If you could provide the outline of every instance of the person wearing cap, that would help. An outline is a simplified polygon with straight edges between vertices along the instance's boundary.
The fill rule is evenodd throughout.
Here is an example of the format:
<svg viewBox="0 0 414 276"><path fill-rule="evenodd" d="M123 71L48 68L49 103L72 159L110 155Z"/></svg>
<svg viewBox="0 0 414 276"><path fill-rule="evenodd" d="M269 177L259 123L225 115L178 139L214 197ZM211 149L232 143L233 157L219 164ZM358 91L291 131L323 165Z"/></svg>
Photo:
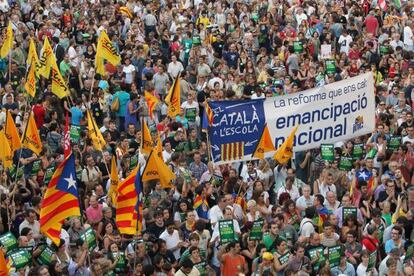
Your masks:
<svg viewBox="0 0 414 276"><path fill-rule="evenodd" d="M262 261L258 266L258 273L259 275L263 275L267 273L271 275L275 275L277 273L274 267L273 262L274 257L272 253L268 252L264 252L262 256Z"/></svg>

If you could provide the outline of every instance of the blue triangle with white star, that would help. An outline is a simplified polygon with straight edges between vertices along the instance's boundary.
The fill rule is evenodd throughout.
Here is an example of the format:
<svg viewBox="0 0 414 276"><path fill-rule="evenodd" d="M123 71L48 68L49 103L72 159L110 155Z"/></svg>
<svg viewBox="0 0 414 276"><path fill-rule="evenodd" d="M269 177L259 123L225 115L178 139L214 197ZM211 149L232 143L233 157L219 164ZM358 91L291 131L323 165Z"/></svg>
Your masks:
<svg viewBox="0 0 414 276"><path fill-rule="evenodd" d="M78 193L76 177L75 163L75 159L73 154L71 154L64 162L63 169L58 181L56 188L59 190L63 192L70 193L76 197L78 198Z"/></svg>

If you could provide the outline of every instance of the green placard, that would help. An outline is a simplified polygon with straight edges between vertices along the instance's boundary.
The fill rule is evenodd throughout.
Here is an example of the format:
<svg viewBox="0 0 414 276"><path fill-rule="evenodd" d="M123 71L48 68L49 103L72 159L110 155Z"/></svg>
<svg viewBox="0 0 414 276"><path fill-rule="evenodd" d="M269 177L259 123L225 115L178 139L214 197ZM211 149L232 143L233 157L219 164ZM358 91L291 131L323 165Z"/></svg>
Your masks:
<svg viewBox="0 0 414 276"><path fill-rule="evenodd" d="M52 258L55 253L52 248L48 246L44 246L43 249L40 254L37 258L37 262L41 265L50 265L51 261L52 263Z"/></svg>
<svg viewBox="0 0 414 276"><path fill-rule="evenodd" d="M377 251L373 251L375 252L370 253L368 265L366 271L366 272L370 272L376 265L377 255Z"/></svg>
<svg viewBox="0 0 414 276"><path fill-rule="evenodd" d="M135 168L138 163L138 154L134 154L136 155L132 155L130 159L130 168Z"/></svg>
<svg viewBox="0 0 414 276"><path fill-rule="evenodd" d="M21 249L16 249L8 253L8 257L11 259L12 263L12 267L19 269L23 268L27 265L30 264L31 256L27 250Z"/></svg>
<svg viewBox="0 0 414 276"><path fill-rule="evenodd" d="M281 265L282 265L288 262L289 261L289 257L290 253L289 252L279 257L278 259Z"/></svg>
<svg viewBox="0 0 414 276"><path fill-rule="evenodd" d="M31 173L33 175L35 175L40 171L41 167L41 160L37 160L33 162Z"/></svg>
<svg viewBox="0 0 414 276"><path fill-rule="evenodd" d="M45 172L44 179L44 184L47 185L48 185L55 171L56 167L56 166L57 165L53 164L47 168Z"/></svg>
<svg viewBox="0 0 414 276"><path fill-rule="evenodd" d="M78 143L80 139L80 134L81 128L80 126L72 125L71 124L70 131L70 140L74 143Z"/></svg>
<svg viewBox="0 0 414 276"><path fill-rule="evenodd" d="M308 250L308 254L309 254L311 260L314 260L317 256L318 252L319 254L319 259L314 263L313 267L314 271L318 271L320 267L320 264L326 259L324 253L324 247L322 246L321 246Z"/></svg>
<svg viewBox="0 0 414 276"><path fill-rule="evenodd" d="M263 230L264 220L262 219L260 219L255 221L254 220L252 228L250 232L249 237L252 240L262 240L263 234Z"/></svg>
<svg viewBox="0 0 414 276"><path fill-rule="evenodd" d="M389 46L381 45L380 44L379 49L381 55L385 55L389 53Z"/></svg>
<svg viewBox="0 0 414 276"><path fill-rule="evenodd" d="M341 246L334 246L332 247L328 247L328 256L331 269L332 268L338 266L340 262L341 256Z"/></svg>
<svg viewBox="0 0 414 276"><path fill-rule="evenodd" d="M126 270L126 260L125 256L123 252L118 252L116 253L112 253L112 259L115 260L118 255L119 257L119 259L114 269L115 273L124 273Z"/></svg>
<svg viewBox="0 0 414 276"><path fill-rule="evenodd" d="M388 144L388 148L392 150L396 150L400 147L401 143L401 136L392 136L390 139L390 140Z"/></svg>
<svg viewBox="0 0 414 276"><path fill-rule="evenodd" d="M219 230L220 240L221 244L227 243L235 240L235 233L234 229L233 220L220 220L218 221L219 225Z"/></svg>
<svg viewBox="0 0 414 276"><path fill-rule="evenodd" d="M97 245L96 238L96 234L94 230L90 227L89 228L85 230L85 232L80 235L80 238L83 243L87 243L89 251L91 251L95 249Z"/></svg>
<svg viewBox="0 0 414 276"><path fill-rule="evenodd" d="M293 44L294 52L299 54L303 53L303 42L301 41L297 41L293 42Z"/></svg>
<svg viewBox="0 0 414 276"><path fill-rule="evenodd" d="M364 148L364 144L362 143L357 143L359 144L354 144L353 149L352 155L354 160L359 160L363 155Z"/></svg>
<svg viewBox="0 0 414 276"><path fill-rule="evenodd" d="M330 59L325 61L326 69L326 73L328 74L332 74L336 72L336 65L335 60L332 60Z"/></svg>
<svg viewBox="0 0 414 276"><path fill-rule="evenodd" d="M195 263L194 265L198 270L200 272L200 276L204 276L208 275L207 266L207 265L206 261L202 261L198 263Z"/></svg>
<svg viewBox="0 0 414 276"><path fill-rule="evenodd" d="M10 232L8 232L0 236L0 243L6 250L6 252L8 252L12 250L17 248L17 240L14 235Z"/></svg>
<svg viewBox="0 0 414 276"><path fill-rule="evenodd" d="M335 156L334 155L334 145L332 144L321 144L321 156L323 160L328 161L333 161Z"/></svg>
<svg viewBox="0 0 414 276"><path fill-rule="evenodd" d="M377 152L377 149L375 148L373 148L367 153L366 158L371 159L372 159L376 156Z"/></svg>
<svg viewBox="0 0 414 276"><path fill-rule="evenodd" d="M339 169L343 171L348 171L352 169L353 165L353 158L350 156L341 156L339 164Z"/></svg>
<svg viewBox="0 0 414 276"><path fill-rule="evenodd" d="M192 43L194 46L198 46L201 45L201 40L200 36L196 35L194 37L193 35Z"/></svg>
<svg viewBox="0 0 414 276"><path fill-rule="evenodd" d="M342 221L344 222L349 215L353 215L356 219L357 217L357 208L355 207L342 207Z"/></svg>
<svg viewBox="0 0 414 276"><path fill-rule="evenodd" d="M24 172L24 166L20 165L17 170L17 168L13 163L13 165L9 170L10 176L14 179L19 179L23 176ZM17 171L17 175L16 174L16 169Z"/></svg>
<svg viewBox="0 0 414 276"><path fill-rule="evenodd" d="M404 260L404 263L409 261L410 260L411 260L414 255L414 244L410 245L407 249Z"/></svg>
<svg viewBox="0 0 414 276"><path fill-rule="evenodd" d="M189 122L195 122L196 120L197 113L197 109L195 108L188 108L187 107L185 116Z"/></svg>

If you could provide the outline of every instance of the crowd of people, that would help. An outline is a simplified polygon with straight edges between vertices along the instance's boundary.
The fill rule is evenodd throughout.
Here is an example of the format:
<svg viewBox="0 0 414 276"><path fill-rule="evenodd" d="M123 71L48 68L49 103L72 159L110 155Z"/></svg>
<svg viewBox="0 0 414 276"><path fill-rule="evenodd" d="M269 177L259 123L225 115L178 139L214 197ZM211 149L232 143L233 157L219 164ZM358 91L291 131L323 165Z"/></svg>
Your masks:
<svg viewBox="0 0 414 276"><path fill-rule="evenodd" d="M414 2L402 0L352 0L342 1L320 0L160 0L71 0L67 1L1 0L0 27L3 37L10 22L14 33L14 45L9 58L0 59L1 126L6 122L6 111L10 113L22 136L32 111L43 143L43 151L38 155L26 148L15 151L12 169L2 169L0 191L1 206L0 243L13 275L224 275L373 275L414 275L413 219L414 215L414 91ZM334 160L324 160L320 148L296 153L288 164L278 164L273 158L216 165L211 162L209 145L202 127L206 102L238 99L251 100L282 96L349 78L370 71L374 74L377 128L371 134L334 144ZM176 176L172 189L166 189L156 180L144 183L143 212L143 230L134 237L120 233L115 220L115 207L109 195L111 158L116 155L119 176L123 180L138 164L145 165L146 156L140 153L141 129L144 120L155 137L160 135L163 147L162 158ZM39 217L44 192L58 164L63 161L65 113L69 115L71 144L76 160L77 183L82 216L65 219L59 246L52 244L40 230ZM71 96L60 100L52 92L50 80L39 78L35 98L28 95L25 89L29 40L33 39L39 52L45 38L49 39L61 73L71 92ZM105 30L123 61L118 67L106 62L104 77L95 73L94 63L98 37ZM180 77L181 113L173 118L168 117L165 97L176 77ZM96 151L89 137L86 120L87 109L93 115L106 143L104 151ZM161 100L151 115L143 92L147 92ZM352 156L352 167L343 169L340 165L341 156Z"/></svg>

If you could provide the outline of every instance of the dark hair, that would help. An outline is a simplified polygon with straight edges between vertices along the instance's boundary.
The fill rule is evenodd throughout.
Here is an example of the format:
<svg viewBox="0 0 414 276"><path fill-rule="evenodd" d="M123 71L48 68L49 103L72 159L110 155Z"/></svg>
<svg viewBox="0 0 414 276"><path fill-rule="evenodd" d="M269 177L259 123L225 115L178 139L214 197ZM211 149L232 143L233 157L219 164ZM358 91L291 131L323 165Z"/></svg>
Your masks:
<svg viewBox="0 0 414 276"><path fill-rule="evenodd" d="M313 219L314 215L315 217L316 212L316 208L313 206L309 207L308 206L305 210L305 217L309 219Z"/></svg>
<svg viewBox="0 0 414 276"><path fill-rule="evenodd" d="M183 268L192 269L194 264L193 263L191 260L192 259L187 258L183 261L182 262L182 266Z"/></svg>
<svg viewBox="0 0 414 276"><path fill-rule="evenodd" d="M316 196L315 194L315 198L321 203L322 206L324 203L324 198L321 194L317 194Z"/></svg>

